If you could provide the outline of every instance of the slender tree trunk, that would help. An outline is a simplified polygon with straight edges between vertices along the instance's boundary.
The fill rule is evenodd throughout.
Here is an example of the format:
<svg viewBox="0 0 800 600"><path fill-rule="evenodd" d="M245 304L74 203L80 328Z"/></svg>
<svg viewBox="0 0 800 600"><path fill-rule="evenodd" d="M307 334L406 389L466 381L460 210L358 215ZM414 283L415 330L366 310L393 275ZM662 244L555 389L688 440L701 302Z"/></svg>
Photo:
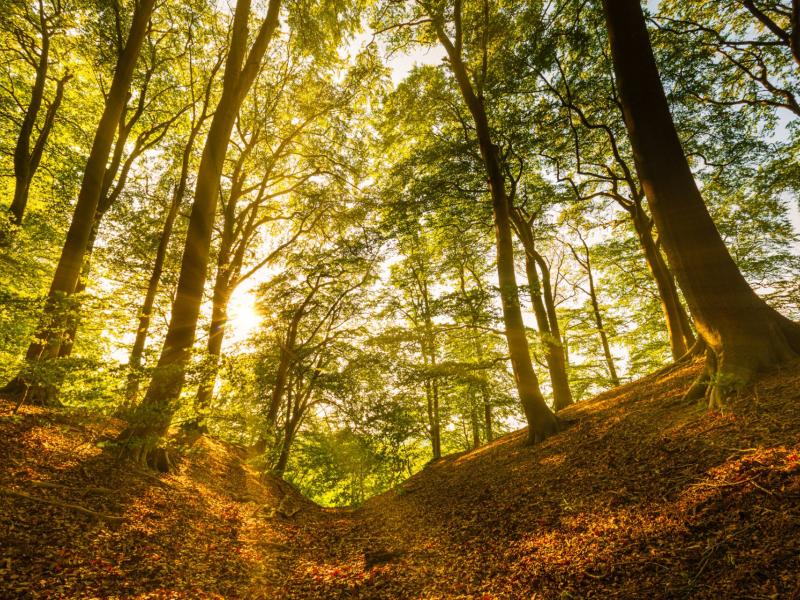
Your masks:
<svg viewBox="0 0 800 600"><path fill-rule="evenodd" d="M299 325L305 313L306 307L316 293L315 287L295 311L290 322L285 339L279 351L279 360L276 372L276 379L273 388L266 418L268 428L273 429L276 423L281 401L287 385L290 367L292 362L297 335Z"/></svg>
<svg viewBox="0 0 800 600"><path fill-rule="evenodd" d="M483 160L490 189L494 213L498 279L507 341L515 382L528 425L527 443L538 442L557 432L559 428L558 420L547 405L540 390L538 379L533 369L519 298L514 261L510 208L499 156L499 148L493 143L483 100L474 92L466 66L461 56L460 41L457 48L449 39L434 14L434 24L438 38L448 54L451 70L459 86L463 99L473 118L480 152Z"/></svg>
<svg viewBox="0 0 800 600"><path fill-rule="evenodd" d="M280 452L273 471L278 477L283 477L287 466L290 452L299 418L297 412L293 410L292 393L290 392L287 396L286 418Z"/></svg>
<svg viewBox="0 0 800 600"><path fill-rule="evenodd" d="M662 256L653 238L652 231L653 223L647 216L643 214L640 207L633 216L633 221L638 238L643 251L647 266L656 284L664 317L673 359L678 360L691 348L695 341L687 316L680 299L674 278Z"/></svg>
<svg viewBox="0 0 800 600"><path fill-rule="evenodd" d="M426 391L428 403L429 426L433 457L435 460L441 458L441 446L439 404L439 385L436 377L430 378L430 372L426 381ZM427 281L419 281L425 313L424 328L424 340L421 345L426 370L435 369L437 362L435 337L430 312Z"/></svg>
<svg viewBox="0 0 800 600"><path fill-rule="evenodd" d="M545 303L543 286L537 270L537 262L534 256L535 250L532 246L532 239L522 240L526 251L525 260L526 270L534 312L536 318L540 336L546 347L546 360L553 390L553 409L558 411L572 404L573 400L566 369L566 365L555 313L553 305L552 315ZM556 324L555 330L551 326L551 321ZM550 299L552 304L552 293L549 289ZM547 282L549 287L549 276Z"/></svg>
<svg viewBox="0 0 800 600"><path fill-rule="evenodd" d="M180 179L173 196L165 218L145 296L140 310L135 339L131 351L128 362L128 372L123 410L136 404L141 374L142 359L147 338L154 304L158 290L175 221L185 192L186 180L185 176Z"/></svg>
<svg viewBox="0 0 800 600"><path fill-rule="evenodd" d="M23 145L22 140L19 141L15 152L15 186L13 200L9 210L12 215L12 222L17 226L21 225L27 205L32 181L40 163L46 144L55 121L55 117L62 102L66 83L71 79L72 75L68 73L57 82L55 95L47 110L42 126L33 148L24 164L21 155L28 151L30 139Z"/></svg>
<svg viewBox="0 0 800 600"><path fill-rule="evenodd" d="M432 381L426 379L425 383L426 399L428 422L428 428L431 445L432 457L435 460L441 457L437 447L436 438L434 405Z"/></svg>
<svg viewBox="0 0 800 600"><path fill-rule="evenodd" d="M711 377L705 381L707 397L712 408L721 406L726 396L751 381L758 371L796 358L800 352L800 326L785 318L759 298L745 280L729 253L710 216L692 174L672 119L652 50L640 0L603 0L603 4L620 98L639 176L670 265L686 298L699 334L706 343L711 355L707 370ZM701 385L692 387L694 394L702 389Z"/></svg>
<svg viewBox="0 0 800 600"><path fill-rule="evenodd" d="M223 341L228 318L227 308L230 297L229 281L223 271L218 273L215 283L212 301L212 314L206 351L208 364L202 375L195 400L195 412L198 422L198 426L205 431L204 422L209 409L213 394L213 390L216 382Z"/></svg>
<svg viewBox="0 0 800 600"><path fill-rule="evenodd" d="M475 390L470 387L469 395L470 405L470 420L472 435L472 447L477 448L481 445L480 428L480 420L478 414L478 408L476 402Z"/></svg>
<svg viewBox="0 0 800 600"><path fill-rule="evenodd" d="M481 386L481 392L483 404L484 420L484 429L487 442L492 442L494 438L492 408L489 395L485 385L485 384Z"/></svg>
<svg viewBox="0 0 800 600"><path fill-rule="evenodd" d="M113 143L115 129L126 103L134 68L145 36L155 0L141 0L135 8L127 41L119 57L112 82L86 165L80 192L73 216L35 336L26 353L26 360L28 364L57 357L63 333L63 311L77 284L103 186L103 179L110 150ZM6 393L27 394L31 400L47 403L50 395L48 386L37 386L35 382L25 381L24 368L22 373L6 386Z"/></svg>
<svg viewBox="0 0 800 600"><path fill-rule="evenodd" d="M589 296L593 314L594 321L600 338L605 360L612 385L616 387L620 385L620 381L616 369L615 363L610 348L607 332L605 328L597 296L591 265L587 255L587 261L586 265L589 287Z"/></svg>
<svg viewBox="0 0 800 600"><path fill-rule="evenodd" d="M176 294L170 321L161 354L144 398L137 408L130 426L120 434L120 440L125 443L125 455L137 462L147 465L160 439L167 431L185 381L185 372L195 338L197 324L205 286L214 218L218 199L218 187L231 134L240 106L254 81L269 43L278 24L280 0L270 0L265 18L248 52L248 23L250 16L250 0L239 0L235 10L230 46L224 72L222 93L211 123L198 170L194 199L190 216Z"/></svg>
<svg viewBox="0 0 800 600"><path fill-rule="evenodd" d="M486 441L489 442L493 441L494 437L493 424L492 405L487 382L485 380L481 380L479 388L483 407L483 422ZM483 363L483 351L476 334L475 337L475 345L476 355L479 363ZM477 316L473 313L473 326L477 326Z"/></svg>
<svg viewBox="0 0 800 600"><path fill-rule="evenodd" d="M439 387L438 383L435 379L432 383L432 403L433 411L432 432L432 436L434 455L435 459L441 458L441 432L439 408Z"/></svg>

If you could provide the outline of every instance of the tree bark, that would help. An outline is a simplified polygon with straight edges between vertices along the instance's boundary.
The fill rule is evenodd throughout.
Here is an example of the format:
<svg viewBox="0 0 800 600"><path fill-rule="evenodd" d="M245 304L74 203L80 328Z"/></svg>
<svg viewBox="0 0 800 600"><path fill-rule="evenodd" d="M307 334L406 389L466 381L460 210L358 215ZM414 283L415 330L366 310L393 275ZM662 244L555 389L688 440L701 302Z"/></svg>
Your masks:
<svg viewBox="0 0 800 600"><path fill-rule="evenodd" d="M114 138L115 129L127 101L132 76L154 6L155 0L141 0L135 8L127 41L118 59L114 75L86 165L82 183L74 213L36 332L25 356L27 362L32 363L57 357L63 333L63 309L75 291L101 195L106 165ZM46 403L51 395L48 386L37 386L36 382L27 381L24 371L5 388L9 393L27 394L31 400Z"/></svg>
<svg viewBox="0 0 800 600"><path fill-rule="evenodd" d="M197 324L206 280L214 218L218 199L218 188L229 141L238 111L260 68L263 57L277 27L281 0L270 0L265 18L248 52L248 23L251 13L249 0L238 0L234 15L230 46L224 72L222 93L211 123L198 170L194 199L191 211L176 294L169 325L160 357L144 399L137 408L130 426L120 434L120 440L125 441L125 454L136 462L147 465L161 438L167 431L185 380L185 371L195 338Z"/></svg>
<svg viewBox="0 0 800 600"><path fill-rule="evenodd" d="M729 253L711 218L692 174L672 119L653 53L639 0L602 0L620 98L639 176L670 265L686 298L698 331L714 357L709 362L705 393L712 408L720 407L726 397L752 380L758 371L796 358L800 352L800 326L782 316L757 296L742 275Z"/></svg>
<svg viewBox="0 0 800 600"><path fill-rule="evenodd" d="M695 341L688 316L680 299L674 277L667 265L652 235L653 221L638 208L632 216L636 233L645 258L646 263L656 285L668 335L672 355L674 360L680 359L691 348Z"/></svg>
<svg viewBox="0 0 800 600"><path fill-rule="evenodd" d="M469 392L470 410L470 420L472 436L472 449L477 448L481 445L480 428L480 420L478 414L478 408L476 403L475 390L471 388Z"/></svg>
<svg viewBox="0 0 800 600"><path fill-rule="evenodd" d="M455 45L449 40L437 15L432 15L438 39L448 55L450 67L475 125L479 149L485 168L491 194L495 223L495 234L498 278L506 335L515 382L528 425L527 443L536 443L557 432L559 428L558 420L547 405L540 390L538 379L533 369L519 298L514 261L510 209L497 146L493 143L487 116L482 98L475 94L466 66L461 56L460 41ZM460 14L456 14L458 23L457 30L461 29Z"/></svg>

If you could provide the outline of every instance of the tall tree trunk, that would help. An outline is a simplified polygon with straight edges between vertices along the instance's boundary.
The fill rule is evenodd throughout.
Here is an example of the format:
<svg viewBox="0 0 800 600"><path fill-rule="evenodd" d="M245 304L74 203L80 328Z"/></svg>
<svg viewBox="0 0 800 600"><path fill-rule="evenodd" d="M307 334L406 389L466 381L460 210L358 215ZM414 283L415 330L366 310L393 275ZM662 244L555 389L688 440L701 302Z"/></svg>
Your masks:
<svg viewBox="0 0 800 600"><path fill-rule="evenodd" d="M239 108L254 81L269 43L278 24L280 0L270 0L266 16L248 53L248 23L250 16L250 0L239 0L235 10L230 46L224 72L222 93L211 123L198 170L196 188L186 238L175 300L162 352L142 403L137 408L130 426L120 434L120 440L126 444L125 454L133 460L142 464L152 463L153 451L168 428L183 386L186 368L194 341L206 278L214 218L218 199L218 188L229 141Z"/></svg>
<svg viewBox="0 0 800 600"><path fill-rule="evenodd" d="M620 98L639 176L670 265L686 298L698 331L709 349L706 380L693 387L693 395L704 388L711 408L721 406L726 396L751 381L758 371L796 358L800 352L800 326L782 316L757 296L742 275L729 253L710 216L692 174L672 119L651 46L640 0L602 0Z"/></svg>
<svg viewBox="0 0 800 600"><path fill-rule="evenodd" d="M515 382L528 425L527 443L537 442L557 432L559 428L558 420L547 405L539 387L538 379L533 369L519 298L514 261L510 208L499 156L499 148L493 143L490 129L482 98L475 94L466 66L461 55L460 41L455 46L445 32L438 16L432 15L437 36L448 55L451 70L458 84L464 101L472 116L476 131L479 149L483 160L490 189L494 213L498 279L507 341ZM461 30L460 14L456 14L459 23L456 29Z"/></svg>
<svg viewBox="0 0 800 600"><path fill-rule="evenodd" d="M205 431L205 421L213 395L213 390L216 382L223 341L228 318L228 313L227 309L231 291L229 287L229 279L226 275L223 265L223 270L218 271L212 298L212 312L206 351L207 364L202 374L195 399L195 415L197 419L197 425Z"/></svg>
<svg viewBox="0 0 800 600"><path fill-rule="evenodd" d="M428 372L426 382L426 392L428 404L429 427L432 450L434 460L441 458L441 431L439 411L439 385L436 376L431 377L430 371L435 369L437 362L436 341L430 311L427 280L418 281L422 298L425 313L424 322L424 338L421 344L425 367Z"/></svg>
<svg viewBox="0 0 800 600"><path fill-rule="evenodd" d="M135 405L139 389L143 354L148 335L152 312L164 266L175 221L186 193L190 164L195 142L208 115L209 101L213 80L220 64L218 61L213 68L206 86L201 110L193 122L181 154L180 173L164 222L151 273L141 309L135 338L128 363L128 371L123 411Z"/></svg>
<svg viewBox="0 0 800 600"><path fill-rule="evenodd" d="M486 442L494 441L493 420L492 407L491 398L488 385L485 380L481 380L479 386L483 410L483 423ZM473 334L475 341L475 346L476 356L479 363L483 363L483 350L477 336L477 315L473 313L473 326L476 328Z"/></svg>
<svg viewBox="0 0 800 600"><path fill-rule="evenodd" d="M633 221L637 236L643 251L647 266L656 284L664 317L673 359L677 360L684 356L694 343L694 339L689 320L679 296L674 278L662 256L652 234L653 221L638 207L633 215Z"/></svg>
<svg viewBox="0 0 800 600"><path fill-rule="evenodd" d="M86 290L91 264L91 260L99 229L99 219L96 218L89 237L80 276L74 292L74 300L65 318L65 327L63 337L59 349L58 358L67 358L71 356L80 322L81 296ZM57 394L60 388L60 384L54 387L53 393Z"/></svg>
<svg viewBox="0 0 800 600"><path fill-rule="evenodd" d="M575 249L570 245L569 247L575 259L583 268L587 274L588 286L588 290L581 289L586 293L589 298L592 309L592 316L595 322L596 329L599 335L610 380L613 386L619 386L620 382L609 343L608 336L603 320L596 289L589 248L583 237L577 232L583 246L584 256L580 257Z"/></svg>
<svg viewBox="0 0 800 600"><path fill-rule="evenodd" d="M114 75L86 165L81 187L73 216L36 333L26 353L26 362L32 363L57 357L63 333L63 308L73 294L78 281L98 204L101 196L106 165L114 138L115 129L126 103L134 68L145 36L155 0L142 0L136 4L127 41L118 59ZM22 395L27 392L31 400L47 403L52 391L49 385L39 385L34 381L26 381L24 370L21 374L6 386L6 392Z"/></svg>
<svg viewBox="0 0 800 600"><path fill-rule="evenodd" d="M612 385L616 387L620 385L620 381L617 373L613 356L610 350L610 346L607 333L603 322L602 315L593 281L591 273L589 276L589 294L593 315L598 333L600 338L605 360Z"/></svg>
<svg viewBox="0 0 800 600"><path fill-rule="evenodd" d="M228 303L235 287L233 283L239 274L246 244L243 238L237 252L233 251L235 232L236 206L243 193L244 177L242 170L245 159L254 146L249 143L237 162L232 179L233 183L227 204L223 213L223 225L212 296L212 312L206 351L206 365L201 374L194 405L195 419L190 425L206 432L205 420L210 406L217 377L220 356L228 318Z"/></svg>
<svg viewBox="0 0 800 600"><path fill-rule="evenodd" d="M441 458L441 429L439 409L439 386L437 380L432 380L432 406L433 410L432 429L433 454L435 459Z"/></svg>
<svg viewBox="0 0 800 600"><path fill-rule="evenodd" d="M309 388L303 392L301 385L295 391L290 384L287 396L286 418L279 456L272 472L282 478L287 466L291 448L301 421L308 406L307 402L313 388L313 383L309 383Z"/></svg>
<svg viewBox="0 0 800 600"><path fill-rule="evenodd" d="M283 477L287 466L291 448L294 438L294 430L295 424L288 414L287 417L287 423L284 428L284 434L282 439L280 452L273 471L278 477Z"/></svg>

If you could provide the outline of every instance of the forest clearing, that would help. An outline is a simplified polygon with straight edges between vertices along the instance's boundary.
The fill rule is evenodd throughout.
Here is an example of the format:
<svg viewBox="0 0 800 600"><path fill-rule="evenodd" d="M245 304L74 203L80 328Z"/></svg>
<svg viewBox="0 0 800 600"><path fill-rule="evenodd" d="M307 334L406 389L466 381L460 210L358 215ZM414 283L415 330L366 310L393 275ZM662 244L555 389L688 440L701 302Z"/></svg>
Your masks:
<svg viewBox="0 0 800 600"><path fill-rule="evenodd" d="M800 0L0 0L0 598L632 598L800 598L800 391Z"/></svg>

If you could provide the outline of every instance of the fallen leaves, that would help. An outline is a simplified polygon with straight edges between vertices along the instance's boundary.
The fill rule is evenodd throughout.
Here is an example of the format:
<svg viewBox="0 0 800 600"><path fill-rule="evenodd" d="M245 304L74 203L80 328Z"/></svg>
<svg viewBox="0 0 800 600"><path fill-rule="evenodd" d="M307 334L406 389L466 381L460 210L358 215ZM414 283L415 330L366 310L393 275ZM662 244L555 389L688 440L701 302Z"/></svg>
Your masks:
<svg viewBox="0 0 800 600"><path fill-rule="evenodd" d="M122 424L113 420L63 415L28 406L15 419L0 418L0 453L6 457L0 477L0 571L0 596L44 598L79 597L156 598L459 598L490 599L800 597L800 413L788 398L800 384L800 375L774 373L760 382L757 408L744 395L728 414L708 414L691 405L661 402L687 386L695 372L690 368L631 384L566 411L574 426L534 448L522 446L522 431L471 452L438 460L394 491L372 499L359 509L322 509L299 496L287 483L258 476L243 465L237 448L204 437L183 462L179 473L164 477L129 469L89 440L112 437Z"/></svg>

